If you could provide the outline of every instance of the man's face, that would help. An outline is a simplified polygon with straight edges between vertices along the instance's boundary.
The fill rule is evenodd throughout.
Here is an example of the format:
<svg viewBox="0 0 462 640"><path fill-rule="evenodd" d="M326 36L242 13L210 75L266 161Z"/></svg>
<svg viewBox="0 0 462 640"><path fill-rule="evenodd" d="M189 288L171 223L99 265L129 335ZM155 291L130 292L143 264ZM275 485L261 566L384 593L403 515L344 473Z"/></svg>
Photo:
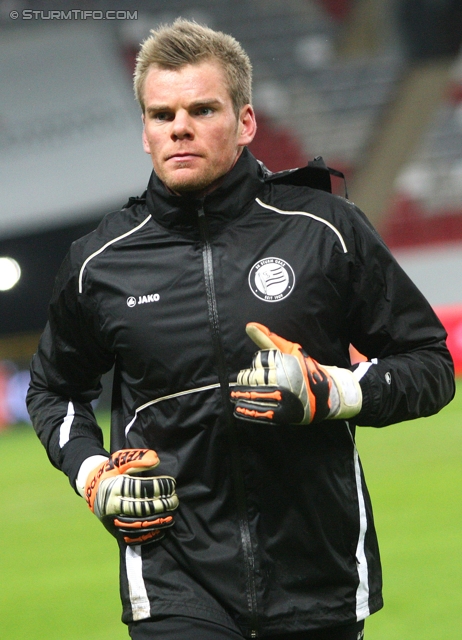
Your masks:
<svg viewBox="0 0 462 640"><path fill-rule="evenodd" d="M184 66L174 70L165 69L154 66L148 72L144 87L143 146L145 151L150 154L156 174L170 190L176 193L203 192L212 189L224 174L232 168L245 145L249 144L254 137L256 129L254 113L250 105L243 106L237 119L223 71L216 61L205 61L198 64Z"/></svg>

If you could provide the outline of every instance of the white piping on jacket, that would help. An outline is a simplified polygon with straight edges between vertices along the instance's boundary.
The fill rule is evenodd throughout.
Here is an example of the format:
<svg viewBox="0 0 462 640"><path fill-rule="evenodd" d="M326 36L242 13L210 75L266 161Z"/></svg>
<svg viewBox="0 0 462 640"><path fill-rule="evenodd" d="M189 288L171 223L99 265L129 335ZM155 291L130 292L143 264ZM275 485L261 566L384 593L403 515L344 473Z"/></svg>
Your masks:
<svg viewBox="0 0 462 640"><path fill-rule="evenodd" d="M313 219L324 224L332 230L337 236L341 244L344 253L348 253L348 248L347 250L346 244L342 236L338 230L333 224L326 220L313 214L307 212L299 211L288 211L282 210L270 205L264 203L258 198L256 198L256 202L262 207L276 212L285 215L300 215L308 217Z"/></svg>
<svg viewBox="0 0 462 640"><path fill-rule="evenodd" d="M189 390L186 390L178 392L165 396L152 400L137 408L134 416L125 429L125 434L127 435L137 418L139 412L140 412L146 408L162 401L186 395L220 387L220 383L216 383ZM232 382L228 386L234 386L238 383Z"/></svg>
<svg viewBox="0 0 462 640"><path fill-rule="evenodd" d="M127 546L125 555L126 569L131 607L134 621L141 620L150 617L150 605L146 587L142 572L142 566L141 545L137 545L132 547Z"/></svg>
<svg viewBox="0 0 462 640"><path fill-rule="evenodd" d="M358 575L359 581L356 593L356 613L357 621L363 620L370 615L369 600L368 564L365 552L365 539L367 528L367 516L362 483L360 459L355 440L347 421L345 423L354 448L354 466L359 512L359 534L356 549L356 558Z"/></svg>
<svg viewBox="0 0 462 640"><path fill-rule="evenodd" d="M73 402L69 400L68 406L67 413L63 420L60 426L59 435L60 433L59 442L60 448L63 448L68 442L70 438L70 432L71 428L75 415L75 410Z"/></svg>
<svg viewBox="0 0 462 640"><path fill-rule="evenodd" d="M118 241L124 238L129 236L144 226L151 218L151 214L149 214L147 218L142 222L138 225L129 231L109 241L99 249L92 254L88 257L86 259L82 265L79 275L79 293L82 293L83 289L83 274L86 267L89 262L95 257L104 251L108 247Z"/></svg>
<svg viewBox="0 0 462 640"><path fill-rule="evenodd" d="M370 367L374 364L376 364L376 362L370 361L364 361L359 363L358 367L352 372L354 376L358 382L362 379L367 372Z"/></svg>
<svg viewBox="0 0 462 640"><path fill-rule="evenodd" d="M357 568L358 572L359 582L356 594L356 615L358 621L363 620L370 615L369 601L368 565L365 553L365 537L367 529L367 517L363 492L359 458L358 452L355 445L354 454L354 462L360 521L360 528L356 552Z"/></svg>

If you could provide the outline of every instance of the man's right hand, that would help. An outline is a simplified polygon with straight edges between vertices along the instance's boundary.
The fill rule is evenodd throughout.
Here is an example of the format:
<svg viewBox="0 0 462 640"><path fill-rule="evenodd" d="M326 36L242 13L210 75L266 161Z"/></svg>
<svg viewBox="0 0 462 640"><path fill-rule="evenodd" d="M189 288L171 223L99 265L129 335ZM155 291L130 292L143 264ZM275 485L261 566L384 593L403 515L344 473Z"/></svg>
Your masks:
<svg viewBox="0 0 462 640"><path fill-rule="evenodd" d="M174 517L172 513L178 506L179 502L175 492L176 484L174 478L167 476L153 476L149 474L160 462L155 451L147 449L124 449L116 452L96 467L88 474L85 486L85 498L90 508L112 534L120 534L127 545L137 545L159 540L165 535L164 529L174 524Z"/></svg>

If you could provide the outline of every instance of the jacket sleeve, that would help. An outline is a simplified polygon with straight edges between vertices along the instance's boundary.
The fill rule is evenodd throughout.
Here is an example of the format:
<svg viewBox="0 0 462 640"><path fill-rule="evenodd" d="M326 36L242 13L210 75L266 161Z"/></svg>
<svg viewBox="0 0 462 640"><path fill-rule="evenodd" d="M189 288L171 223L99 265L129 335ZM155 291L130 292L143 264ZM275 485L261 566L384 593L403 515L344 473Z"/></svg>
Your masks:
<svg viewBox="0 0 462 640"><path fill-rule="evenodd" d="M75 480L81 464L87 457L94 455L108 455L103 445L103 436L94 416L92 403L101 393L101 375L112 368L114 357L103 344L97 330L97 317L90 298L77 294L78 267L72 265L71 252L64 261L58 274L49 308L49 320L31 364L31 380L27 398L28 408L35 431L43 444L53 465L68 475L71 484L75 489Z"/></svg>
<svg viewBox="0 0 462 640"><path fill-rule="evenodd" d="M452 358L446 346L446 332L426 299L395 260L383 241L361 211L352 205L355 251L351 297L348 319L351 342L372 364L362 364L355 368L363 393L363 407L356 419L356 424L379 427L402 421L431 415L437 412L453 398L455 392L454 369Z"/></svg>

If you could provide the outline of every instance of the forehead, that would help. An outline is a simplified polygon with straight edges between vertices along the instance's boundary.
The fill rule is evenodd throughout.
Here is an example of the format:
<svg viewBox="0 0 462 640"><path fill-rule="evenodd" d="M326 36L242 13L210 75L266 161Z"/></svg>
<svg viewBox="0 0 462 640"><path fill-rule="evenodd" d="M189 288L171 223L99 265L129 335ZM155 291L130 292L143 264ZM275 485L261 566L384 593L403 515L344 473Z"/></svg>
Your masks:
<svg viewBox="0 0 462 640"><path fill-rule="evenodd" d="M230 93L223 68L219 62L212 60L206 60L196 64L187 64L177 68L165 68L158 65L151 65L146 76L144 87L144 99L146 108L152 103L168 104L179 99L185 101L217 99L224 102L231 101Z"/></svg>

